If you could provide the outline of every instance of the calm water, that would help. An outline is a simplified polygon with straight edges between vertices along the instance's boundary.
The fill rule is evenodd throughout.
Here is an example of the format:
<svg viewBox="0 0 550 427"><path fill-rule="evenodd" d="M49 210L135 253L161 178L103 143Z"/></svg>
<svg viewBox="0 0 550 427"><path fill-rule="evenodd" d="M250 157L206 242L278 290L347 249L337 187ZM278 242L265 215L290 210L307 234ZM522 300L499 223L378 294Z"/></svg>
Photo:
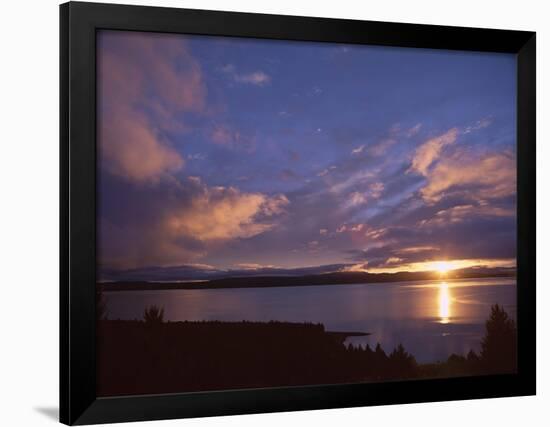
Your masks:
<svg viewBox="0 0 550 427"><path fill-rule="evenodd" d="M470 349L479 350L481 339L484 333L484 323L490 312L490 305L497 303L503 305L511 316L515 318L516 304L516 292L515 279L500 278L496 279L484 279L322 286L200 290L173 290L106 292L108 315L111 319L141 319L145 308L153 304L164 307L166 320L185 320L266 321L270 320L323 323L328 331L351 331L370 332L371 336L350 338L350 342L374 346L378 341L387 352L400 343L421 362L427 362L446 359L451 353L466 354Z"/></svg>

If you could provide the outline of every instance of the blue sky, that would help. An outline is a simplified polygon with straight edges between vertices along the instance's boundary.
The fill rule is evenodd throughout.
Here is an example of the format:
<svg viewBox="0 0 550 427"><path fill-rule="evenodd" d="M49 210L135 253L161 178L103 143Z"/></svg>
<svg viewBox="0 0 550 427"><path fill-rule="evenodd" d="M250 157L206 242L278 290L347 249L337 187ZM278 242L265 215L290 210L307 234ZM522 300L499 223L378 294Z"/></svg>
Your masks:
<svg viewBox="0 0 550 427"><path fill-rule="evenodd" d="M283 269L331 265L325 268L389 271L428 269L432 262L446 260L456 266L507 266L515 264L515 153L515 59L514 55L246 39L117 32L103 32L98 35L99 93L99 270L184 266L187 270L226 270Z"/></svg>

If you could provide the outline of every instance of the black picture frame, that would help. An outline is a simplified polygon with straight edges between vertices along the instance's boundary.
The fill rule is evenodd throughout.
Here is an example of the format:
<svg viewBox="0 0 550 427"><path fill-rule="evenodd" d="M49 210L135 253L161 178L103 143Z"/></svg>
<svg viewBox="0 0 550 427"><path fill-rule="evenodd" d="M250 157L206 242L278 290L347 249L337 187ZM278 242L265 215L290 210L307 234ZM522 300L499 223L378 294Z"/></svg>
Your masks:
<svg viewBox="0 0 550 427"><path fill-rule="evenodd" d="M332 19L75 2L60 5L60 300L60 421L70 425L268 412L512 396L531 395L536 393L535 326L535 115L535 88L536 34L532 32ZM518 369L517 374L392 382L242 390L104 398L96 398L96 328L95 305L96 255L96 30L110 29L346 43L510 53L517 55L517 193L518 212L517 283Z"/></svg>

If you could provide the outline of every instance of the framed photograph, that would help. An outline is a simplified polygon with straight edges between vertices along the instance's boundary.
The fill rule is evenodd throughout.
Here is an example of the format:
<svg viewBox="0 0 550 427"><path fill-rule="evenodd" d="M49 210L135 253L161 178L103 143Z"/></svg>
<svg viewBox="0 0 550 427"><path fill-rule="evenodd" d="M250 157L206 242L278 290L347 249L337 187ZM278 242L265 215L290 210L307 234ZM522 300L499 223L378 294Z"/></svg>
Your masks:
<svg viewBox="0 0 550 427"><path fill-rule="evenodd" d="M61 155L60 414L63 424L83 424L526 395L535 394L535 33L527 32L71 2L60 6Z"/></svg>

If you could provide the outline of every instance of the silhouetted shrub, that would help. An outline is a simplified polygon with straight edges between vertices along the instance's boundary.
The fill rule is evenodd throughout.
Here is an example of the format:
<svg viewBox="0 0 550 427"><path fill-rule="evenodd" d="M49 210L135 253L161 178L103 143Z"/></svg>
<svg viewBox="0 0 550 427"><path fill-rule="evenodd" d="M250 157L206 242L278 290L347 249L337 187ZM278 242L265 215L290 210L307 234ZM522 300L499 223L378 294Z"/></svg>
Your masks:
<svg viewBox="0 0 550 427"><path fill-rule="evenodd" d="M155 305L152 305L145 309L143 316L143 319L146 324L152 326L162 324L164 321L164 308L161 308Z"/></svg>

